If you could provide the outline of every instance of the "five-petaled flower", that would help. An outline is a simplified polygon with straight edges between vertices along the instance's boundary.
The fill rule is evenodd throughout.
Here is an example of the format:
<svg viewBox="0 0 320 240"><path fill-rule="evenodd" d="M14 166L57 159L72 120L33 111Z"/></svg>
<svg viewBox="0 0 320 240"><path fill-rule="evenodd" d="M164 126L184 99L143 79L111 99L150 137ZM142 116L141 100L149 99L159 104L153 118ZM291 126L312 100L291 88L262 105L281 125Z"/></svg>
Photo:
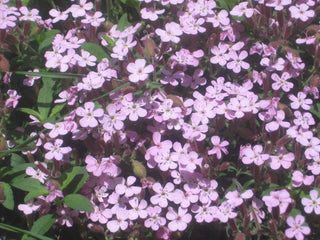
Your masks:
<svg viewBox="0 0 320 240"><path fill-rule="evenodd" d="M98 120L97 122L96 117L98 118L103 116L104 113L102 109L98 109L94 110L95 104L92 102L87 102L84 104L84 108L82 107L78 107L76 110L76 114L81 117L82 117L79 122L81 127L90 127L92 128L97 126L98 124Z"/></svg>
<svg viewBox="0 0 320 240"><path fill-rule="evenodd" d="M131 73L129 76L129 80L134 83L138 83L137 82L146 80L148 78L148 74L154 71L154 67L151 65L144 66L146 65L146 60L144 59L138 59L133 63L129 63L127 66L127 70Z"/></svg>

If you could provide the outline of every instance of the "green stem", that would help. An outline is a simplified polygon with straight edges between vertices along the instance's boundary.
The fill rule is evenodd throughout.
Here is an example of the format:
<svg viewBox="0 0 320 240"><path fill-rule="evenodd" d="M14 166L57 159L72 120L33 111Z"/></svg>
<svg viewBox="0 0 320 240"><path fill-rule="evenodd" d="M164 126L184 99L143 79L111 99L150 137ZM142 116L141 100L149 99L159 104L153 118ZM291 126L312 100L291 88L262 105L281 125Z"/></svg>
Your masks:
<svg viewBox="0 0 320 240"><path fill-rule="evenodd" d="M39 234L35 233L22 229L15 227L2 223L0 223L0 229L3 229L4 230L13 232L26 234L30 236L34 237L38 239L45 240L52 240L54 239L44 236L43 236Z"/></svg>

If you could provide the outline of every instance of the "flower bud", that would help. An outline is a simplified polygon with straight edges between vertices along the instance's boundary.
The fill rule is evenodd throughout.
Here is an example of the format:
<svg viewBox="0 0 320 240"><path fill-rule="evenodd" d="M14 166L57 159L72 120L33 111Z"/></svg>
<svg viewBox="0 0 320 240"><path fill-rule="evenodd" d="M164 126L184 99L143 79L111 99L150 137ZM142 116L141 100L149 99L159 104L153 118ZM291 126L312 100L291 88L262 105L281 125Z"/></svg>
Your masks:
<svg viewBox="0 0 320 240"><path fill-rule="evenodd" d="M288 117L292 116L292 112L288 107L288 106L279 102L278 102L277 106L279 110L283 110L285 112L285 116L287 117L290 116Z"/></svg>
<svg viewBox="0 0 320 240"><path fill-rule="evenodd" d="M10 66L8 61L1 53L0 55L0 71L3 72L9 72L9 71Z"/></svg>
<svg viewBox="0 0 320 240"><path fill-rule="evenodd" d="M6 198L5 197L4 189L1 185L1 182L0 185L0 203L3 203L4 202Z"/></svg>
<svg viewBox="0 0 320 240"><path fill-rule="evenodd" d="M184 107L182 100L177 96L175 95L169 94L168 93L167 98L172 100L173 102L173 107Z"/></svg>
<svg viewBox="0 0 320 240"><path fill-rule="evenodd" d="M134 175L140 178L145 178L147 175L146 169L141 162L135 160L131 160L131 164L133 169Z"/></svg>
<svg viewBox="0 0 320 240"><path fill-rule="evenodd" d="M6 140L5 140L3 136L0 136L0 151L6 150L7 148Z"/></svg>
<svg viewBox="0 0 320 240"><path fill-rule="evenodd" d="M156 45L154 41L148 36L150 35L148 35L146 40L145 43L145 48L147 52L150 55L148 56L154 57L155 55Z"/></svg>
<svg viewBox="0 0 320 240"><path fill-rule="evenodd" d="M318 88L319 87L320 77L318 74L315 74L312 78L310 84L311 88L315 87Z"/></svg>

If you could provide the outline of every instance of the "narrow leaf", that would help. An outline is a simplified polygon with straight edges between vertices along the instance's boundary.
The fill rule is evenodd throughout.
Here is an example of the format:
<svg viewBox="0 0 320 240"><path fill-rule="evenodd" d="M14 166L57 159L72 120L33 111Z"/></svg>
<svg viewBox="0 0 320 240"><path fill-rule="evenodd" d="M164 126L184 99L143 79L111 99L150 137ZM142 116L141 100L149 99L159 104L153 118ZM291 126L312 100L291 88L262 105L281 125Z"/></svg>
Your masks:
<svg viewBox="0 0 320 240"><path fill-rule="evenodd" d="M75 167L73 167L71 172L68 172L61 176L61 179L65 178L62 182L61 186L61 190L66 190L66 192L75 193L77 193L82 186L88 178L89 176L88 172L87 172L85 167L81 167L77 166Z"/></svg>
<svg viewBox="0 0 320 240"><path fill-rule="evenodd" d="M56 219L53 214L50 214L43 216L40 218L35 222L34 223L31 229L32 234L33 233L40 234L45 234L49 229L50 231L51 226L55 223Z"/></svg>
<svg viewBox="0 0 320 240"><path fill-rule="evenodd" d="M62 200L64 204L75 210L82 211L90 212L94 212L94 209L91 203L85 196L78 194L72 194L68 195Z"/></svg>
<svg viewBox="0 0 320 240"><path fill-rule="evenodd" d="M39 180L31 178L29 178L19 177L21 176L14 178L11 183L11 185L19 189L30 192L32 191L39 190L46 190L46 187L39 182Z"/></svg>
<svg viewBox="0 0 320 240"><path fill-rule="evenodd" d="M43 78L43 87L40 89L38 97L38 109L40 113L42 119L46 119L47 118L50 111L51 106L53 99L53 90L52 90L55 83L51 78Z"/></svg>
<svg viewBox="0 0 320 240"><path fill-rule="evenodd" d="M115 42L109 37L105 35L100 35L109 45L110 47L114 47L115 46Z"/></svg>
<svg viewBox="0 0 320 240"><path fill-rule="evenodd" d="M28 108L19 108L16 110L18 110L27 114L31 115L35 117L40 121L42 121L42 119L40 113L39 113L36 111L32 109Z"/></svg>
<svg viewBox="0 0 320 240"><path fill-rule="evenodd" d="M24 202L27 202L39 196L44 195L48 195L50 192L48 190L44 189L38 189L30 191L26 196L25 195Z"/></svg>
<svg viewBox="0 0 320 240"><path fill-rule="evenodd" d="M56 34L60 32L60 31L56 29L52 29L54 30L44 32L42 36L40 34L39 40L38 38L39 44L39 52L45 48L51 46Z"/></svg>
<svg viewBox="0 0 320 240"><path fill-rule="evenodd" d="M117 26L117 30L122 31L123 31L128 24L128 17L127 13L124 13L121 17L119 21Z"/></svg>
<svg viewBox="0 0 320 240"><path fill-rule="evenodd" d="M81 74L66 73L62 73L48 72L34 72L20 71L16 71L15 74L22 75L37 76L49 78L58 79L69 78L67 79L82 78L85 76Z"/></svg>
<svg viewBox="0 0 320 240"><path fill-rule="evenodd" d="M81 46L82 49L89 52L90 54L95 56L96 57L98 62L99 62L104 58L108 58L109 60L109 56L108 55L103 48L99 45L94 43L88 42L84 42Z"/></svg>
<svg viewBox="0 0 320 240"><path fill-rule="evenodd" d="M2 204L8 209L13 210L14 208L14 199L12 190L10 185L6 183L3 182L1 183L0 184L3 188L4 192L5 200Z"/></svg>
<svg viewBox="0 0 320 240"><path fill-rule="evenodd" d="M57 104L59 105L55 105L52 109L50 114L49 117L52 117L59 113L65 106L67 104Z"/></svg>
<svg viewBox="0 0 320 240"><path fill-rule="evenodd" d="M29 231L15 227L2 223L0 223L0 229L1 229L13 232L19 232L25 234L27 234L38 239L43 240L53 240L52 238L46 237L36 233L33 233Z"/></svg>

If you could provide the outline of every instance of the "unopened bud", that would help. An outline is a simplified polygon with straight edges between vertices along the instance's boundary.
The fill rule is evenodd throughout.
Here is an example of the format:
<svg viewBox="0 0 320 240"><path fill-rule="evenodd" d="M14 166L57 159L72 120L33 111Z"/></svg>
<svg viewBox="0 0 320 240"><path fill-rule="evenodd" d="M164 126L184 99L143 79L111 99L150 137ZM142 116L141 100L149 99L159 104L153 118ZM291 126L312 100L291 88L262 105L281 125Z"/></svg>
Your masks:
<svg viewBox="0 0 320 240"><path fill-rule="evenodd" d="M0 136L0 151L6 150L7 148L6 140L5 140L3 136Z"/></svg>
<svg viewBox="0 0 320 240"><path fill-rule="evenodd" d="M150 55L148 56L154 57L155 55L156 45L154 41L148 36L147 37L147 38L145 42L145 48L147 52Z"/></svg>
<svg viewBox="0 0 320 240"><path fill-rule="evenodd" d="M6 198L5 197L4 189L1 185L0 183L0 203L3 203L4 202Z"/></svg>
<svg viewBox="0 0 320 240"><path fill-rule="evenodd" d="M34 163L34 159L33 156L29 150L27 153L28 162L29 160L30 163Z"/></svg>
<svg viewBox="0 0 320 240"><path fill-rule="evenodd" d="M133 169L134 175L140 178L146 178L147 174L146 169L141 162L135 160L131 160L131 164Z"/></svg>
<svg viewBox="0 0 320 240"><path fill-rule="evenodd" d="M184 106L182 101L178 96L170 94L169 95L168 93L167 98L172 100L173 102L173 107L182 107Z"/></svg>
<svg viewBox="0 0 320 240"><path fill-rule="evenodd" d="M254 136L253 132L250 129L241 127L237 129L238 134L243 138L247 140L249 140L253 138Z"/></svg>
<svg viewBox="0 0 320 240"><path fill-rule="evenodd" d="M318 74L315 74L311 80L310 84L311 88L315 87L318 88L319 86L320 78Z"/></svg>
<svg viewBox="0 0 320 240"><path fill-rule="evenodd" d="M282 137L276 142L276 148L282 147L283 146L289 143L292 139L290 136L286 135Z"/></svg>
<svg viewBox="0 0 320 240"><path fill-rule="evenodd" d="M0 71L3 72L9 72L9 71L10 66L8 61L1 53L0 55Z"/></svg>
<svg viewBox="0 0 320 240"><path fill-rule="evenodd" d="M292 112L288 107L288 106L279 102L278 102L277 106L279 110L283 110L285 113L285 115L290 117L291 115L292 117Z"/></svg>
<svg viewBox="0 0 320 240"><path fill-rule="evenodd" d="M44 28L38 25L35 25L32 29L30 33L30 37L32 38L36 36L42 32L43 29Z"/></svg>
<svg viewBox="0 0 320 240"><path fill-rule="evenodd" d="M244 233L240 232L239 232L236 237L235 240L245 240L246 239L246 235Z"/></svg>
<svg viewBox="0 0 320 240"><path fill-rule="evenodd" d="M88 225L88 226L91 231L98 232L104 234L104 228L102 226L94 224L92 224Z"/></svg>
<svg viewBox="0 0 320 240"><path fill-rule="evenodd" d="M227 169L230 165L230 163L229 162L225 162L219 166L219 171L223 171Z"/></svg>

